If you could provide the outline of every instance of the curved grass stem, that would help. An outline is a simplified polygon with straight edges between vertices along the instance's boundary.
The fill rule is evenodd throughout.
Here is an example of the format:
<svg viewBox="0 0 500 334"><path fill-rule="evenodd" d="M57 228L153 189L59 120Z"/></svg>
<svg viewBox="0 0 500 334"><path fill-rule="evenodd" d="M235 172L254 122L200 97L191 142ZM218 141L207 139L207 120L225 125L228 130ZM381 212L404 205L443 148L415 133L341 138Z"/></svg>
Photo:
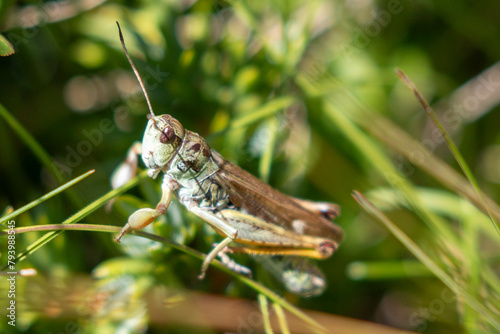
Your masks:
<svg viewBox="0 0 500 334"><path fill-rule="evenodd" d="M242 275L236 273L217 260L213 260L211 264L235 278L269 300L287 310L310 326L311 330L316 333L327 333L326 329L316 321L269 289L258 282ZM118 233L122 227L105 225L82 224L66 223L68 220L60 224L40 225L14 228L15 234L44 231L51 231L52 234L49 233L45 235L56 235L62 231L66 230ZM165 244L200 260L204 260L206 254L204 254L184 245L179 244L163 237L142 231L133 230L128 234L132 234ZM100 207L110 198L109 193L87 206L90 207ZM80 217L80 212L88 208L84 208L72 217ZM0 235L5 235L8 230L1 230ZM110 192L115 194L117 190L126 191L121 188ZM35 248L30 248L31 253L42 246ZM125 187L135 180L132 180L123 187ZM42 245L51 240L46 240ZM28 255L24 254L23 258Z"/></svg>
<svg viewBox="0 0 500 334"><path fill-rule="evenodd" d="M499 236L500 236L500 226L492 214L487 201L473 174L461 153L451 137L438 119L433 109L419 91L415 85L407 75L401 69L396 69L396 74L409 89L413 92L417 99L433 122L439 130L451 152L465 175L474 189L479 199L483 204Z"/></svg>

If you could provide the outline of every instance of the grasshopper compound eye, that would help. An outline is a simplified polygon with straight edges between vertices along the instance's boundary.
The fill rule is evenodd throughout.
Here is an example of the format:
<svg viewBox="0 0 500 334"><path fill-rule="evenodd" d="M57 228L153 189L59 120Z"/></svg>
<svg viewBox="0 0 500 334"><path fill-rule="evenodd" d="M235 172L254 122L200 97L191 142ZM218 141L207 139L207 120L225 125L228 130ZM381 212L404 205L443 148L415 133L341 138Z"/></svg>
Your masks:
<svg viewBox="0 0 500 334"><path fill-rule="evenodd" d="M171 116L166 114L157 117L155 124L156 129L160 132L159 141L163 144L171 144L171 143L180 145L182 138L184 137L185 131L181 123L177 120Z"/></svg>
<svg viewBox="0 0 500 334"><path fill-rule="evenodd" d="M166 128L162 130L162 132L160 136L160 142L164 144L166 144L170 143L174 140L175 136L175 132L173 128L169 126L166 127Z"/></svg>

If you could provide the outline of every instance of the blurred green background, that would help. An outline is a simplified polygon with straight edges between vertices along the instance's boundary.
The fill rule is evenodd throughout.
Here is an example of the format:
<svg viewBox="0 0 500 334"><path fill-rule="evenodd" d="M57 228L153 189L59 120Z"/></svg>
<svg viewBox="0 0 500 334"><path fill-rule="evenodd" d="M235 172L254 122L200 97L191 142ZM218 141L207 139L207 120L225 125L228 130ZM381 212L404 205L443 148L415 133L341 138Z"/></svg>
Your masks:
<svg viewBox="0 0 500 334"><path fill-rule="evenodd" d="M189 129L205 136L213 149L283 192L297 197L338 203L343 211L337 222L347 235L336 255L319 263L327 278L329 289L316 298L299 298L288 293L256 262L242 255L236 259L254 270L256 279L299 307L375 322L423 333L467 333L500 332L468 302L458 298L382 226L371 218L350 196L354 189L362 191L477 301L499 318L499 237L486 217L471 206L461 192L449 188L448 172L433 175L415 165L433 167L406 143L407 135L458 171L458 165L415 98L393 73L396 66L406 72L437 111L485 192L497 203L500 195L500 86L499 1L415 1L329 0L223 1L82 1L1 1L0 26L2 35L15 47L15 55L0 58L0 103L35 139L52 159L45 165L4 119L0 119L0 209L18 208L92 168L97 172L78 185L16 218L16 226L59 223L110 190L109 176L125 157L130 144L141 139L146 124L147 106L119 43L115 20L120 22L130 54L144 79L156 114L169 113ZM193 290L256 300L255 291L214 268L203 282L196 279L201 261L139 237L129 237L119 246L109 233L67 231L18 264L18 268L37 268L36 278L18 278L18 297L26 301L14 330L29 333L66 332L72 322L81 333L102 330L130 332L222 332L186 322L179 324L149 322L138 300L132 316L95 297L85 311L50 304L51 295L81 297L92 273L100 277L101 286L119 301L137 298L156 287L174 291ZM216 239L212 232L177 204L150 230L205 253ZM138 187L117 198L111 213L102 208L84 218L83 223L122 226L134 208L157 205L159 183L145 178ZM28 233L16 237L17 253L43 235L39 233ZM401 198L397 174L409 184L417 202ZM2 265L7 261L2 241ZM12 330L2 319L1 328Z"/></svg>

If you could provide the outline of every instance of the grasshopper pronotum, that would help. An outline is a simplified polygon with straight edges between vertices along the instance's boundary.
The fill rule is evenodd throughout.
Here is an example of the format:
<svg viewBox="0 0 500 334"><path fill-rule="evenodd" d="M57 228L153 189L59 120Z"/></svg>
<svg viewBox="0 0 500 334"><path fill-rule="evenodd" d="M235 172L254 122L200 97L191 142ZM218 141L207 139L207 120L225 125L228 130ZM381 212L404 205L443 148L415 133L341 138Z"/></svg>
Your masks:
<svg viewBox="0 0 500 334"><path fill-rule="evenodd" d="M330 257L337 248L342 238L342 229L330 221L339 214L339 207L334 204L296 199L283 194L237 166L226 160L217 152L209 147L206 141L199 135L183 128L180 122L167 114L156 116L153 112L145 87L126 49L121 30L118 26L122 46L144 93L149 109L149 120L141 143L136 142L129 151L126 161L117 168L112 178L112 183L115 188L127 181L137 168L137 155L141 154L149 176L155 178L163 171L162 196L155 209L147 208L139 209L133 213L117 238L117 242L131 229L142 229L166 212L174 195L190 211L208 223L217 232L225 238L206 255L199 278L203 278L211 261L218 255L233 270L244 273L250 270L231 261L226 255L227 251L259 255L285 256L279 261L268 260L282 271L281 277L287 287L295 293L311 295L321 293L325 286L322 274L315 266L303 258L324 259Z"/></svg>

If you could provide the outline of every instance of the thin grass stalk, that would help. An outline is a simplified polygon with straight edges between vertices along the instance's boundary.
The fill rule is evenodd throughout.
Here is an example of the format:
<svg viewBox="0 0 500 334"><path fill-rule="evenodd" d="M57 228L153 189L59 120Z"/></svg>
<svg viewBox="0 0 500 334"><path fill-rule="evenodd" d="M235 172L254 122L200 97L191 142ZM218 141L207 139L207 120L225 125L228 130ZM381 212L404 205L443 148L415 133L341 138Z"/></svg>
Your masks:
<svg viewBox="0 0 500 334"><path fill-rule="evenodd" d="M273 302L279 305L310 326L311 331L315 333L327 333L327 331L323 326L296 307L263 285L247 277L236 273L217 260L213 260L210 264L225 272ZM64 223L69 221L67 220L61 224L41 225L14 228L15 233L19 234L38 231L51 231L55 233L66 230L117 233L121 232L121 227L104 225ZM165 244L185 253L202 261L206 255L184 245L178 244L170 240L163 237L142 231L131 230L129 234L135 235ZM101 207L109 198L109 193L89 205L92 207ZM78 213L72 216L74 221L81 220ZM8 230L0 230L0 236L7 234Z"/></svg>
<svg viewBox="0 0 500 334"><path fill-rule="evenodd" d="M95 172L95 170L91 170L79 176L48 193L31 202L16 210L4 217L0 218L0 225L11 219L23 213L40 204L58 194L69 188L77 183L81 181Z"/></svg>
<svg viewBox="0 0 500 334"><path fill-rule="evenodd" d="M485 199L484 195L477 182L471 170L451 137L440 122L435 113L426 100L420 93L414 84L404 72L399 69L395 69L398 76L408 87L414 94L428 115L439 130L445 141L460 167L474 189L479 199L483 204L485 209L489 216L499 236L500 236L500 227L491 212Z"/></svg>
<svg viewBox="0 0 500 334"><path fill-rule="evenodd" d="M264 330L266 334L273 334L273 330L272 329L270 315L268 302L267 298L263 295L259 293L258 298L259 307L261 311L263 319L263 324Z"/></svg>
<svg viewBox="0 0 500 334"><path fill-rule="evenodd" d="M428 269L452 291L461 298L481 316L485 318L489 323L497 329L500 330L500 319L495 314L485 307L482 302L477 299L463 288L456 282L427 255L422 249L391 221L359 192L355 191L353 193L354 199L373 217L380 222L422 263L428 267Z"/></svg>
<svg viewBox="0 0 500 334"><path fill-rule="evenodd" d="M107 202L136 185L139 181L148 176L147 174L147 170L145 170L121 187L111 191L85 207L64 221L61 225L76 223L88 215L102 206ZM52 231L39 238L39 239L31 244L23 251L17 254L16 259L12 262L16 263L24 259L35 252L53 239L60 234L60 231Z"/></svg>
<svg viewBox="0 0 500 334"><path fill-rule="evenodd" d="M282 334L289 334L291 333L287 323L286 316L284 312L282 307L278 304L274 303L272 305L279 323L281 331Z"/></svg>

